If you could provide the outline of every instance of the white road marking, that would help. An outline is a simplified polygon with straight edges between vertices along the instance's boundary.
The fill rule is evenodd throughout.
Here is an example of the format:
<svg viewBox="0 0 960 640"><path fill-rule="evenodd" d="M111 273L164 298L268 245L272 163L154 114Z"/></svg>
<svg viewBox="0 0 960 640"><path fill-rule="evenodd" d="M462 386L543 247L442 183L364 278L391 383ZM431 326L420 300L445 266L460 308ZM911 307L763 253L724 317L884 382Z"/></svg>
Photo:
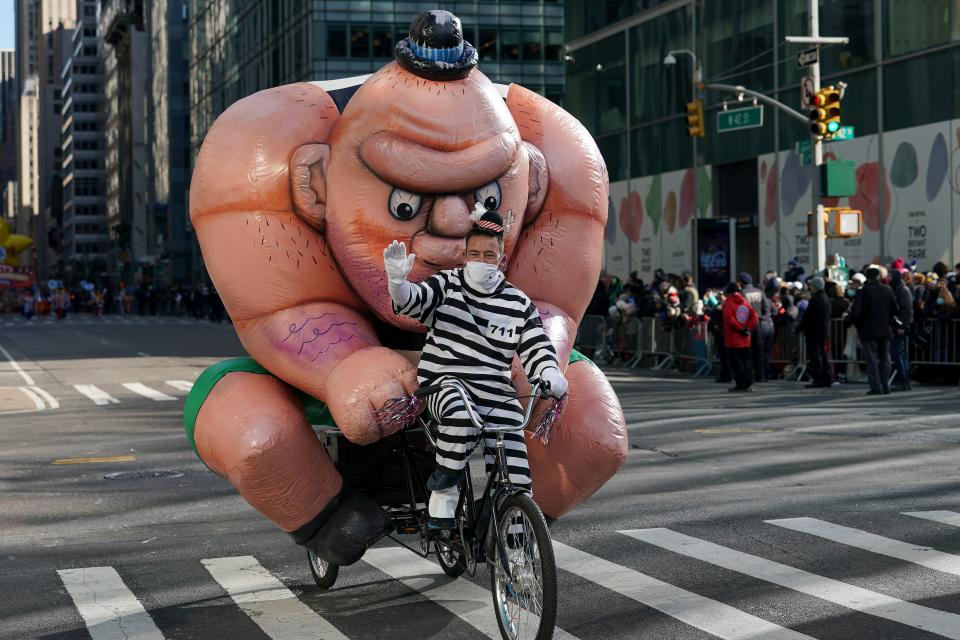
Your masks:
<svg viewBox="0 0 960 640"><path fill-rule="evenodd" d="M663 528L619 531L623 534L644 542L739 573L772 583L858 611L951 638L960 640L960 615L937 610L894 598L839 581L728 548Z"/></svg>
<svg viewBox="0 0 960 640"><path fill-rule="evenodd" d="M577 575L605 588L660 611L682 622L720 638L734 640L812 640L809 636L759 618L728 605L696 594L628 568L618 565L555 541L553 545L558 568Z"/></svg>
<svg viewBox="0 0 960 640"><path fill-rule="evenodd" d="M942 510L934 510L936 511L918 512L904 512L903 515L906 515L950 525L960 528L960 513L952 511Z"/></svg>
<svg viewBox="0 0 960 640"><path fill-rule="evenodd" d="M123 383L122 386L131 391L156 401L172 401L178 399L175 397L164 393L147 386L141 383Z"/></svg>
<svg viewBox="0 0 960 640"><path fill-rule="evenodd" d="M181 391L190 392L193 386L192 382L184 380L167 380L165 384Z"/></svg>
<svg viewBox="0 0 960 640"><path fill-rule="evenodd" d="M300 600L251 556L242 556L208 559L203 559L202 563L214 578L228 593L236 604L271 638L287 640L347 640L346 636Z"/></svg>
<svg viewBox="0 0 960 640"><path fill-rule="evenodd" d="M362 560L403 583L455 615L488 637L497 640L501 638L489 591L465 579L452 579L445 576L438 565L397 547L369 549ZM553 638L570 640L576 637L559 628L555 628ZM539 620L532 616L531 625L539 625Z"/></svg>
<svg viewBox="0 0 960 640"><path fill-rule="evenodd" d="M942 572L960 576L960 556L950 554L938 551L929 547L907 543L851 528L812 518L797 518L768 520L764 522L781 527L809 534L839 543L919 565Z"/></svg>
<svg viewBox="0 0 960 640"><path fill-rule="evenodd" d="M116 570L111 567L90 567L57 571L85 624L93 640L125 640L135 638L139 640L164 640L164 637L136 597L125 585Z"/></svg>
<svg viewBox="0 0 960 640"><path fill-rule="evenodd" d="M10 363L12 368L23 378L27 385L33 386L35 383L31 376L25 372L4 347L0 344L0 351Z"/></svg>
<svg viewBox="0 0 960 640"><path fill-rule="evenodd" d="M76 390L90 399L97 405L119 404L119 400L110 395L95 385L73 385Z"/></svg>
<svg viewBox="0 0 960 640"><path fill-rule="evenodd" d="M46 406L42 398L37 394L30 388L23 386L18 388L33 401L37 410L44 410Z"/></svg>
<svg viewBox="0 0 960 640"><path fill-rule="evenodd" d="M60 406L59 402L53 396L43 389L37 386L31 386L30 389L43 398L48 404L50 409L58 409Z"/></svg>

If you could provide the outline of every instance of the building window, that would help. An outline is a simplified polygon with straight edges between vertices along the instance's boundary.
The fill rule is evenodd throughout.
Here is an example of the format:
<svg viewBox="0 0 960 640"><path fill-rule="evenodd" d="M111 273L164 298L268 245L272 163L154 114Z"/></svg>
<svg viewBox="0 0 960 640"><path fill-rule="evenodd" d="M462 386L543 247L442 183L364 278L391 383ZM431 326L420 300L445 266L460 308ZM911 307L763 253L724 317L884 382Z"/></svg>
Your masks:
<svg viewBox="0 0 960 640"><path fill-rule="evenodd" d="M541 38L539 30L524 30L523 35L523 59L527 61L541 62Z"/></svg>
<svg viewBox="0 0 960 640"><path fill-rule="evenodd" d="M891 57L960 39L960 7L955 0L925 0L921 2L917 0L885 0L886 20L886 55Z"/></svg>
<svg viewBox="0 0 960 640"><path fill-rule="evenodd" d="M503 30L500 35L501 39L500 46L500 60L520 60L520 32L513 30Z"/></svg>
<svg viewBox="0 0 960 640"><path fill-rule="evenodd" d="M369 27L365 26L351 26L351 57L356 58L370 58L370 46Z"/></svg>
<svg viewBox="0 0 960 640"><path fill-rule="evenodd" d="M480 27L478 45L478 51L480 60L495 60L497 56L497 32L495 28L485 27Z"/></svg>
<svg viewBox="0 0 960 640"><path fill-rule="evenodd" d="M346 29L344 25L340 24L329 24L327 28L327 56L333 58L342 58L346 57Z"/></svg>
<svg viewBox="0 0 960 640"><path fill-rule="evenodd" d="M393 29L391 25L378 25L374 28L373 39L373 57L378 58L390 58L393 54Z"/></svg>
<svg viewBox="0 0 960 640"><path fill-rule="evenodd" d="M546 30L545 35L545 45L544 52L546 61L558 61L562 59L563 35L560 30Z"/></svg>

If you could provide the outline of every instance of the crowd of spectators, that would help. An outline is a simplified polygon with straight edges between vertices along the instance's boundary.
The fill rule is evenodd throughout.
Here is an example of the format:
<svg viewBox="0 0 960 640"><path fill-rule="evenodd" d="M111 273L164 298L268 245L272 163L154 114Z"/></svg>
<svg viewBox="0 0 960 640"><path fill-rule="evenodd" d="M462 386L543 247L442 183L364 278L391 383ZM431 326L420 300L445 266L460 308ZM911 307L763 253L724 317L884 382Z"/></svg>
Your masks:
<svg viewBox="0 0 960 640"><path fill-rule="evenodd" d="M123 282L116 285L61 286L51 289L46 284L17 290L9 289L0 294L0 311L7 313L17 313L28 319L49 315L61 320L71 313L86 313L98 316L109 314L120 316L156 316L160 315L190 317L218 322L229 321L222 302L216 290L208 285L163 287L146 283L127 287Z"/></svg>
<svg viewBox="0 0 960 640"><path fill-rule="evenodd" d="M644 282L635 271L624 281L616 276L602 273L587 313L608 317L611 339L629 347L637 328L636 319L657 318L666 332L707 322L708 331L713 335L720 362L718 381L731 381L732 373L724 354L723 304L732 293L740 291L757 315L757 327L750 331L753 380L764 383L771 375L770 356L774 335L783 332L802 333L806 340L812 388L834 384L838 376L828 365L830 343L830 320L842 320L848 334L839 355L850 361L866 360L872 391L887 392L886 383L873 390L876 373L870 369L875 364L882 366L889 353L901 390L910 387L905 345L908 338L920 344L930 340L936 323L926 322L960 319L960 308L957 303L960 280L960 263L951 268L939 261L926 272L900 258L886 265L868 264L857 270L849 268L840 256L830 256L827 269L820 273L806 275L795 259L790 261L782 276L770 270L756 281L750 273L740 273L736 281L722 288L697 286L691 273L673 274L657 269L651 282ZM877 346L868 342L865 352L861 334L871 333L867 325L880 323L875 318L877 301L859 294L874 282L892 293L895 309L889 321L891 335ZM839 377L855 381L861 375L858 367L848 367Z"/></svg>

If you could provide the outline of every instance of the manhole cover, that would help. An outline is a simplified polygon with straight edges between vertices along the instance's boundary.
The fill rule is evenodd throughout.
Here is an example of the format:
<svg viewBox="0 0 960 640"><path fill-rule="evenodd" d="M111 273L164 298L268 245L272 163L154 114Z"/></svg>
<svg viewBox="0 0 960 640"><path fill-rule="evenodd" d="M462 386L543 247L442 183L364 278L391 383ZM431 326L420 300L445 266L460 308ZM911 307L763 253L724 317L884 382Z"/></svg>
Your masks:
<svg viewBox="0 0 960 640"><path fill-rule="evenodd" d="M122 472L116 472L105 474L104 478L114 480L149 479L156 478L177 478L185 475L181 472L171 471L124 471Z"/></svg>

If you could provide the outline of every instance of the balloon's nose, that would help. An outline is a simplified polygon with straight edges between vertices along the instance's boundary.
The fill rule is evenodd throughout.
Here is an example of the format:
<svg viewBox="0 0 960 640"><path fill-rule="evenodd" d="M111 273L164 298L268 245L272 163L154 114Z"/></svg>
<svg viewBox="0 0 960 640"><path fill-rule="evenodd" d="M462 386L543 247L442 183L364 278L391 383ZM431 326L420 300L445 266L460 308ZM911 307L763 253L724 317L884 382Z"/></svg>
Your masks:
<svg viewBox="0 0 960 640"><path fill-rule="evenodd" d="M428 232L437 236L459 238L464 237L471 226L469 218L470 212L463 198L456 196L441 196L436 198L431 211L427 228Z"/></svg>

